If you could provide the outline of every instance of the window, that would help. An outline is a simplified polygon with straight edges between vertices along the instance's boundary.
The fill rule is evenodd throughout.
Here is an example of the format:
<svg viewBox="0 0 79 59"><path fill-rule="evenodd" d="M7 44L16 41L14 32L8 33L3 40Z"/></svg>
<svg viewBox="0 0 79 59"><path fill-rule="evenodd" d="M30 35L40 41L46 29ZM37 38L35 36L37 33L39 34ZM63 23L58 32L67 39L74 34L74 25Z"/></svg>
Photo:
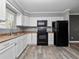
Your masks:
<svg viewBox="0 0 79 59"><path fill-rule="evenodd" d="M16 19L16 14L12 11L7 8L6 13L6 27L9 28L15 29L14 28L16 27L16 23L15 25L16 21L15 23Z"/></svg>
<svg viewBox="0 0 79 59"><path fill-rule="evenodd" d="M5 22L1 22L0 24L0 28L3 28L14 29L16 28L16 13L15 13L9 9L7 7L6 10L6 21Z"/></svg>

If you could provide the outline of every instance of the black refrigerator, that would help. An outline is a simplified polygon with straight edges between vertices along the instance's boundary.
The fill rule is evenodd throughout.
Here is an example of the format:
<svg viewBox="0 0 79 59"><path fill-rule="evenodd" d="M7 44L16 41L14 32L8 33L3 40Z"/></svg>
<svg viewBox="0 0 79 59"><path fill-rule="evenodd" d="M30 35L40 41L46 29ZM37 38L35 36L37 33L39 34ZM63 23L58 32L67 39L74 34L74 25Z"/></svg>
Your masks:
<svg viewBox="0 0 79 59"><path fill-rule="evenodd" d="M55 21L57 22L52 22L52 26L54 34L54 45L57 46L68 46L68 21Z"/></svg>

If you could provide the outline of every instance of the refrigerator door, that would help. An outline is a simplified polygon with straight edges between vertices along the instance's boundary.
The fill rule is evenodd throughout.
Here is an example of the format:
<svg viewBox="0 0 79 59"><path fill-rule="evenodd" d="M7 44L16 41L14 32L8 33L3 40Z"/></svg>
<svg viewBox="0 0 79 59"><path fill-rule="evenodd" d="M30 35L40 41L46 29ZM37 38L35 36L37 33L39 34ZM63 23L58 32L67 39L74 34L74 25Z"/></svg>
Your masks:
<svg viewBox="0 0 79 59"><path fill-rule="evenodd" d="M56 23L55 30L56 28L55 33L55 45L58 46L68 46L68 21L57 21Z"/></svg>

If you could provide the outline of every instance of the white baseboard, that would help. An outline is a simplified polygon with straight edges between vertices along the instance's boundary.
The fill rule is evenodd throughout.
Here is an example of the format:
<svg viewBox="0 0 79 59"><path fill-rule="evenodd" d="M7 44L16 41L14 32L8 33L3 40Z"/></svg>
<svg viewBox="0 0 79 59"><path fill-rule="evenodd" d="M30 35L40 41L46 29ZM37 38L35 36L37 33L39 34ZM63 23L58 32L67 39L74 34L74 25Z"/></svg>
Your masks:
<svg viewBox="0 0 79 59"><path fill-rule="evenodd" d="M79 41L69 41L69 43L79 43Z"/></svg>

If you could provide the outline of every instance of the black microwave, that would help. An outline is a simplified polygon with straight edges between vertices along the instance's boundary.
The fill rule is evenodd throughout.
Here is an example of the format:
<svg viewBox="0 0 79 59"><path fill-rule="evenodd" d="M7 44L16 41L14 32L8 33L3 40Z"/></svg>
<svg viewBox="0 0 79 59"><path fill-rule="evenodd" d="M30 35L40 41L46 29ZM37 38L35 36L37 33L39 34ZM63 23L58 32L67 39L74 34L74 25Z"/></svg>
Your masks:
<svg viewBox="0 0 79 59"><path fill-rule="evenodd" d="M37 26L40 27L46 27L47 25L47 20L40 20L42 21L37 21Z"/></svg>

